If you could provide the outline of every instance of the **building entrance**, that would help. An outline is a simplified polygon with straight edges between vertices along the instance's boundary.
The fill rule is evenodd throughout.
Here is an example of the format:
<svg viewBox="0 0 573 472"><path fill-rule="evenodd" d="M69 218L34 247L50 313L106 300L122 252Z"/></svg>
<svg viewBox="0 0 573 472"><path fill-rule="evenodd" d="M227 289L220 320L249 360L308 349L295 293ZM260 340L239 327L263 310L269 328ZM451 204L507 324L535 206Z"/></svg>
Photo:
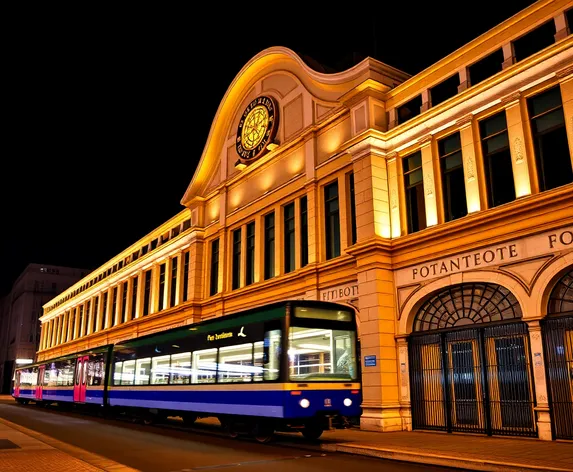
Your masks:
<svg viewBox="0 0 573 472"><path fill-rule="evenodd" d="M474 283L451 287L430 298L420 309L416 317L413 333L409 340L413 428L501 435L537 436L534 411L534 393L527 325L521 321L521 312L517 299L506 289L495 284Z"/></svg>

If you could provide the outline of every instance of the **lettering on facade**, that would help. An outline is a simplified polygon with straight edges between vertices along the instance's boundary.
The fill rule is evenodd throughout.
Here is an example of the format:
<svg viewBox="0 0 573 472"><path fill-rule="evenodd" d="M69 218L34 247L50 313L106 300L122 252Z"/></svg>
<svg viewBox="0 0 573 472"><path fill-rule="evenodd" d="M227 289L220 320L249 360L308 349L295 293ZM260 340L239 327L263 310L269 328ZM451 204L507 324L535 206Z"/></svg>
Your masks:
<svg viewBox="0 0 573 472"><path fill-rule="evenodd" d="M344 286L336 287L330 289L322 290L320 293L320 300L325 301L336 301L345 299L349 299L353 298L358 297L358 284L353 284Z"/></svg>
<svg viewBox="0 0 573 472"><path fill-rule="evenodd" d="M422 280L431 276L446 275L452 272L474 268L486 264L497 264L519 256L516 245L511 243L510 245L498 247L453 258L420 266L412 269L412 281Z"/></svg>
<svg viewBox="0 0 573 472"><path fill-rule="evenodd" d="M207 335L207 340L210 341L214 341L233 337L233 333L231 332L223 332L221 333L217 333L212 335L208 334Z"/></svg>
<svg viewBox="0 0 573 472"><path fill-rule="evenodd" d="M490 266L496 266L511 263L564 249L573 249L573 226L561 229L530 236L504 244L492 246L442 259L425 263L408 268L401 269L396 272L396 283L398 287L416 282L420 282L455 273Z"/></svg>

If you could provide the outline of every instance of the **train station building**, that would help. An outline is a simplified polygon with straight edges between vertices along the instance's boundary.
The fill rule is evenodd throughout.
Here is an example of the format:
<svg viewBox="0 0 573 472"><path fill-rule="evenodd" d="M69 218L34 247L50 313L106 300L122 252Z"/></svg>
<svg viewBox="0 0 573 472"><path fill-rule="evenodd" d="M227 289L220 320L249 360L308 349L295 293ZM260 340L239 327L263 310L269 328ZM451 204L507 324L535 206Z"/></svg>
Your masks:
<svg viewBox="0 0 573 472"><path fill-rule="evenodd" d="M199 164L181 198L182 211L44 305L39 361L184 325L289 298L335 301L354 305L358 313L363 394L361 428L380 431L429 430L573 440L573 36L573 1L540 0L413 77L370 57L342 73L318 73L293 51L279 46L263 50L244 65L228 88L214 117ZM328 369L328 358L316 357Z"/></svg>

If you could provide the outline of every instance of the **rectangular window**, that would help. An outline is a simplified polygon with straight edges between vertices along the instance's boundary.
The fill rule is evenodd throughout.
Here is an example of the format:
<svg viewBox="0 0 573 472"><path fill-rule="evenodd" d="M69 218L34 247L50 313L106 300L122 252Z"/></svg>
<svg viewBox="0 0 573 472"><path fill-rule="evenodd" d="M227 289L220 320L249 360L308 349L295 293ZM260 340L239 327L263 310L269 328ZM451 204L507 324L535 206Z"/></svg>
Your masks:
<svg viewBox="0 0 573 472"><path fill-rule="evenodd" d="M218 293L218 284L219 276L218 272L219 266L219 238L211 242L211 255L210 278L210 290L209 294L212 296Z"/></svg>
<svg viewBox="0 0 573 472"><path fill-rule="evenodd" d="M144 272L144 288L143 311L143 316L147 316L149 314L151 289L151 269Z"/></svg>
<svg viewBox="0 0 573 472"><path fill-rule="evenodd" d="M516 62L520 61L553 44L555 41L554 37L556 32L555 21L552 19L530 31L523 36L513 42L513 46Z"/></svg>
<svg viewBox="0 0 573 472"><path fill-rule="evenodd" d="M128 284L126 280L122 285L122 297L121 318L121 323L125 323L127 321L126 317L127 311L127 300Z"/></svg>
<svg viewBox="0 0 573 472"><path fill-rule="evenodd" d="M170 307L174 307L176 304L177 282L178 257L172 257L171 273L171 277L170 298Z"/></svg>
<svg viewBox="0 0 573 472"><path fill-rule="evenodd" d="M151 384L168 384L170 372L170 355L165 355L152 358L151 377Z"/></svg>
<svg viewBox="0 0 573 472"><path fill-rule="evenodd" d="M193 352L192 364L194 367L192 371L192 384L211 383L215 383L216 379L217 363L217 348L207 349Z"/></svg>
<svg viewBox="0 0 573 472"><path fill-rule="evenodd" d="M182 297L184 302L188 300L189 277L189 269L190 253L191 252L187 251L184 253L183 282L183 295Z"/></svg>
<svg viewBox="0 0 573 472"><path fill-rule="evenodd" d="M499 113L481 121L479 125L480 129L482 152L483 156L488 200L488 204L490 208L513 201L516 197L513 175L511 156L507 128L505 110Z"/></svg>
<svg viewBox="0 0 573 472"><path fill-rule="evenodd" d="M422 161L422 155L420 150L413 154L404 158L403 163L404 181L406 198L407 214L407 225L408 233L413 233L426 228L425 202L424 197Z"/></svg>
<svg viewBox="0 0 573 472"><path fill-rule="evenodd" d="M249 222L246 227L246 285L254 284L255 276L255 222Z"/></svg>
<svg viewBox="0 0 573 472"><path fill-rule="evenodd" d="M440 160L445 221L450 221L467 215L467 209L465 183L462 154L461 148L460 133L459 132L438 141L438 149Z"/></svg>
<svg viewBox="0 0 573 472"><path fill-rule="evenodd" d="M134 276L132 280L132 292L131 313L131 318L135 320L137 307L138 285L138 276Z"/></svg>
<svg viewBox="0 0 573 472"><path fill-rule="evenodd" d="M504 61L502 49L498 49L482 59L468 67L468 72L470 83L473 86L494 75L502 70L502 64Z"/></svg>
<svg viewBox="0 0 573 472"><path fill-rule="evenodd" d="M267 214L264 218L264 280L274 277L275 273L275 217L274 212Z"/></svg>
<svg viewBox="0 0 573 472"><path fill-rule="evenodd" d="M350 237L351 244L355 244L357 240L356 212L355 194L354 177L354 173L350 173L348 176L349 200L349 208L350 228L351 232Z"/></svg>
<svg viewBox="0 0 573 472"><path fill-rule="evenodd" d="M117 306L118 292L118 288L117 286L113 288L112 295L112 299L111 320L111 325L114 326L116 325L117 316L116 315Z"/></svg>
<svg viewBox="0 0 573 472"><path fill-rule="evenodd" d="M165 284L166 268L166 264L164 263L160 265L159 282L158 305L158 311L162 311L164 309L165 291Z"/></svg>
<svg viewBox="0 0 573 472"><path fill-rule="evenodd" d="M301 254L301 267L307 266L308 262L308 222L307 201L307 197L303 196L300 200L300 234L301 248L300 246Z"/></svg>
<svg viewBox="0 0 573 472"><path fill-rule="evenodd" d="M136 360L127 360L123 362L123 369L121 377L121 385L133 385L134 381L135 371L135 366Z"/></svg>
<svg viewBox="0 0 573 472"><path fill-rule="evenodd" d="M136 363L135 374L135 385L148 385L150 380L151 366L151 357L146 357L148 358L137 359Z"/></svg>
<svg viewBox="0 0 573 472"><path fill-rule="evenodd" d="M239 382L242 383L252 381L253 371L253 343L246 343L244 344L229 346L219 348L217 375L217 381L221 383Z"/></svg>
<svg viewBox="0 0 573 472"><path fill-rule="evenodd" d="M533 138L540 190L545 191L573 182L573 172L569 150L561 95L559 85L528 99L528 107L531 129Z"/></svg>
<svg viewBox="0 0 573 472"><path fill-rule="evenodd" d="M325 226L326 238L326 259L329 259L340 256L340 228L339 209L338 186L338 181L336 181L324 187Z"/></svg>
<svg viewBox="0 0 573 472"><path fill-rule="evenodd" d="M233 231L232 232L232 290L240 288L241 264L241 247L242 227Z"/></svg>
<svg viewBox="0 0 573 472"><path fill-rule="evenodd" d="M283 212L284 220L284 226L283 230L284 238L284 272L288 273L295 270L295 212L294 203L291 203L284 206Z"/></svg>
<svg viewBox="0 0 573 472"><path fill-rule="evenodd" d="M171 371L170 384L189 384L191 375L191 352L187 352L183 353L173 354L171 357Z"/></svg>

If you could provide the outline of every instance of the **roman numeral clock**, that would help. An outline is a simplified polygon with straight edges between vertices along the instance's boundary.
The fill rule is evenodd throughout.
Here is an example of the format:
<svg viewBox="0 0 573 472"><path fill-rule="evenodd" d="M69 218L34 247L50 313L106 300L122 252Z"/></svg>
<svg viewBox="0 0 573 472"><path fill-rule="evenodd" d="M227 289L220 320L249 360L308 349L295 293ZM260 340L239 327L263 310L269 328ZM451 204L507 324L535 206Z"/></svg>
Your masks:
<svg viewBox="0 0 573 472"><path fill-rule="evenodd" d="M236 136L236 150L239 156L239 162L236 164L249 164L263 155L269 150L269 145L272 144L277 132L278 116L278 108L273 98L266 96L259 96L252 101L245 109L238 125Z"/></svg>

